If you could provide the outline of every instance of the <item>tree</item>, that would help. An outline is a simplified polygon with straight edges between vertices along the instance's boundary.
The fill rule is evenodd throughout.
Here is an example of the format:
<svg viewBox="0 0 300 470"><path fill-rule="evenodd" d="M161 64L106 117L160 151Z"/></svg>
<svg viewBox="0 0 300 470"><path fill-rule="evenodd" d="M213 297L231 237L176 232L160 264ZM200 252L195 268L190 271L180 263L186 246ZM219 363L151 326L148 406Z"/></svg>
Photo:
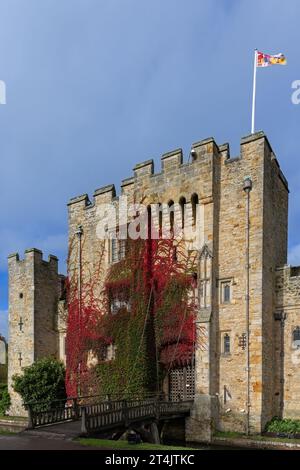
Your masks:
<svg viewBox="0 0 300 470"><path fill-rule="evenodd" d="M10 406L10 396L7 389L7 385L5 384L0 384L0 416L5 414L8 410Z"/></svg>
<svg viewBox="0 0 300 470"><path fill-rule="evenodd" d="M32 408L36 411L41 411L46 410L55 406L55 400L62 400L66 398L65 381L65 368L63 363L52 358L45 358L38 360L30 366L24 368L22 375L14 375L12 379L13 381L13 387L16 392L20 394L24 402L25 408L28 408L28 404L32 404Z"/></svg>

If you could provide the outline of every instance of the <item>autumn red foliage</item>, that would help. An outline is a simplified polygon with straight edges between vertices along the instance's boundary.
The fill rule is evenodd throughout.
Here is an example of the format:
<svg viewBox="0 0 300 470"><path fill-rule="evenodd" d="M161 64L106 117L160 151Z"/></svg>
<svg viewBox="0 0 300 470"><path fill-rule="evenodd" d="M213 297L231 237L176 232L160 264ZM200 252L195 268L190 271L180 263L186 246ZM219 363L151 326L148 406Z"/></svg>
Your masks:
<svg viewBox="0 0 300 470"><path fill-rule="evenodd" d="M69 396L82 395L101 390L101 384L95 368L88 365L88 358L91 353L97 358L98 369L104 363L106 347L118 339L124 337L117 350L114 365L109 373L122 377L122 387L128 387L128 382L135 383L137 387L151 387L155 375L148 366L150 361L160 368L160 377L174 367L190 364L193 360L195 337L195 256L186 255L183 244L172 239L127 240L126 257L111 266L107 273L103 273L104 244L97 256L97 262L91 274L88 265L82 262L80 279L78 270L70 266L67 286L68 298L67 336L66 340L67 358L66 388ZM127 354L127 358L121 357L120 348L130 348L122 353ZM119 307L114 311L112 306L117 299ZM126 327L130 332L130 336L126 336ZM133 329L133 322L136 322L137 328ZM118 330L122 328L122 336Z"/></svg>

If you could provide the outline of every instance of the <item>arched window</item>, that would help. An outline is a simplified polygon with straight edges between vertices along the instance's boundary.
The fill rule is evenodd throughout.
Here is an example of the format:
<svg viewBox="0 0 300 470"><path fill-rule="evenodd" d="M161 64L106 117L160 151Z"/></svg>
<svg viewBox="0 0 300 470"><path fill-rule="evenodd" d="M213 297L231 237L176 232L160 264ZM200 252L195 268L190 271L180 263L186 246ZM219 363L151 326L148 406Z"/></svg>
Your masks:
<svg viewBox="0 0 300 470"><path fill-rule="evenodd" d="M186 199L183 197L181 197L179 201L180 208L181 214L181 227L183 230L184 226L185 209L186 202Z"/></svg>
<svg viewBox="0 0 300 470"><path fill-rule="evenodd" d="M192 212L192 221L193 225L196 225L197 211L197 206L199 202L199 199L197 194L193 194L191 198Z"/></svg>
<svg viewBox="0 0 300 470"><path fill-rule="evenodd" d="M0 335L0 364L6 364L7 360L6 353L6 344L3 338L2 339Z"/></svg>
<svg viewBox="0 0 300 470"><path fill-rule="evenodd" d="M231 303L232 299L232 278L231 280L227 279L229 280L222 280L220 283L220 301L222 304L226 304Z"/></svg>
<svg viewBox="0 0 300 470"><path fill-rule="evenodd" d="M293 341L294 345L298 348L300 348L300 328L298 325L293 331Z"/></svg>
<svg viewBox="0 0 300 470"><path fill-rule="evenodd" d="M172 200L168 202L169 214L170 227L170 231L173 232L174 226L174 200L173 202Z"/></svg>
<svg viewBox="0 0 300 470"><path fill-rule="evenodd" d="M226 333L225 332L223 339L223 350L224 354L230 354L230 336Z"/></svg>
<svg viewBox="0 0 300 470"><path fill-rule="evenodd" d="M160 202L159 207L159 211L158 215L159 223L159 235L161 238L162 234L162 222L163 218L162 205Z"/></svg>
<svg viewBox="0 0 300 470"><path fill-rule="evenodd" d="M223 292L224 299L224 303L226 303L230 302L230 285L229 283L225 283L223 287L224 291Z"/></svg>
<svg viewBox="0 0 300 470"><path fill-rule="evenodd" d="M151 206L148 206L147 209L147 228L148 232L147 234L147 238L150 239L152 238L152 215Z"/></svg>

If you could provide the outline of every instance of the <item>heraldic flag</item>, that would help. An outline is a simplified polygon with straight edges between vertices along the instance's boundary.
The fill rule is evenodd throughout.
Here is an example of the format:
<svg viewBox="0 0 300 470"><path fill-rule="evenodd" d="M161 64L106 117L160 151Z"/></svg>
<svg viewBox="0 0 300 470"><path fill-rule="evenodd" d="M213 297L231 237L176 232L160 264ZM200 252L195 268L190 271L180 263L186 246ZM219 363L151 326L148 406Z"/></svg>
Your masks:
<svg viewBox="0 0 300 470"><path fill-rule="evenodd" d="M284 65L287 63L286 58L284 54L280 53L273 55L266 54L255 49L254 54L254 61L253 84L252 107L251 130L252 135L255 131L255 109L256 87L256 82L257 68L263 67L267 67L275 64Z"/></svg>
<svg viewBox="0 0 300 470"><path fill-rule="evenodd" d="M277 64L284 65L287 63L286 58L284 54L280 53L273 55L266 54L258 51L256 53L257 60L256 65L258 67L265 67Z"/></svg>

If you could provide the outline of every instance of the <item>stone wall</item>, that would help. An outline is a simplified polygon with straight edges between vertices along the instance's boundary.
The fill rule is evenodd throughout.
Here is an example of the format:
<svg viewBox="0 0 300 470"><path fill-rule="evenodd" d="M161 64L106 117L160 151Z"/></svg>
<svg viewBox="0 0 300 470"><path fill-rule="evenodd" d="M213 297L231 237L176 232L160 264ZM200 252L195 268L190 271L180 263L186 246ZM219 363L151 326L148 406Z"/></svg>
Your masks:
<svg viewBox="0 0 300 470"><path fill-rule="evenodd" d="M5 383L7 383L7 343L5 339L5 338L0 335L0 384Z"/></svg>
<svg viewBox="0 0 300 470"><path fill-rule="evenodd" d="M57 305L61 292L61 279L57 271L57 258L50 254L48 262L43 260L42 251L35 249L30 249L25 252L24 260L20 260L18 254L10 255L8 259L9 283L9 343L8 366L8 385L12 403L10 410L10 415L26 415L20 396L12 388L12 375L21 374L23 368L30 365L37 359L48 356L59 357L58 350L58 337L55 324L57 313Z"/></svg>
<svg viewBox="0 0 300 470"><path fill-rule="evenodd" d="M284 418L289 418L300 419L300 342L295 343L293 340L293 333L296 328L300 326L300 268L293 268L289 266L285 266L276 270L276 283L275 287L277 295L277 301L275 313L276 322L276 346L278 366L277 388L278 398L281 413Z"/></svg>
<svg viewBox="0 0 300 470"><path fill-rule="evenodd" d="M197 441L209 440L213 429L243 431L246 427L246 392L247 388L245 335L246 329L246 195L242 188L245 178L251 178L253 186L250 199L250 432L260 432L267 421L277 414L287 416L298 414L298 371L289 354L291 329L298 323L300 277L288 268L275 270L286 263L287 239L288 187L273 151L264 133L260 132L241 139L240 157L231 158L228 144L219 145L211 138L193 144L191 157L184 163L181 148L161 156L161 172L155 173L152 159L136 165L132 176L122 181L120 195L129 197L127 203L158 204L178 203L183 197L186 201L186 212L191 215L193 194L198 196L199 204L197 231L185 238L186 250L196 250L198 257L198 282L206 282L206 296L204 304L199 289L199 308L197 320L197 333L195 402L191 418L187 423L187 439ZM58 303L60 282L57 272L57 260L52 256L46 264L38 250L27 251L23 262L15 255L9 258L10 292L10 329L13 333L11 364L14 371L20 370L18 355L23 349L22 366L30 363L37 357L50 354L64 355L65 324L59 320L54 322L56 312L65 312L64 301ZM111 204L120 210L121 199L117 195L113 184L95 190L92 201L86 194L71 199L68 205L69 229L69 252L68 275L85 286L98 275L94 295L100 297L104 279L111 262L111 240L101 240L99 221L104 217L103 209L105 204ZM221 292L225 282L230 286L230 299L224 302ZM224 334L230 338L230 352L224 352ZM168 212L163 212L163 227L169 227L170 221ZM19 317L22 316L26 335L18 330ZM286 314L285 327L279 318Z"/></svg>
<svg viewBox="0 0 300 470"><path fill-rule="evenodd" d="M243 190L243 182L246 177L251 177L253 184L250 206L250 390L250 423L252 432L259 432L278 409L278 401L274 394L274 385L277 379L275 362L274 319L275 294L274 277L275 268L286 262L287 239L287 207L288 193L287 184L265 134L261 132L242 139L240 157L230 159L229 144L218 146L211 137L192 145L193 154L188 163L184 163L181 148L162 155L161 173L154 173L153 161L149 160L135 166L133 176L122 181L121 194L128 196L128 202L148 204L177 202L184 197L187 203L186 210L191 212L191 199L193 194L198 194L200 222L197 229L199 256L205 246L211 255L209 278L209 301L204 309L200 307L198 321L198 348L196 352L196 394L218 398L221 419L215 425L222 429L245 431L246 407L246 350L242 346L242 338L245 331L245 292L246 268L245 264L246 222L246 196ZM95 191L93 202L85 195L72 199L69 204L69 228L72 257L68 268L76 274L78 263L79 240L75 233L82 225L82 260L91 273L94 269L100 244L97 234L97 224L99 220L99 208L106 203L120 204L114 186L110 185ZM231 288L231 298L229 303L222 303L220 296L222 281L229 281ZM230 334L231 354L223 354L222 347L224 333ZM110 243L106 241L105 260L102 280L110 261ZM168 214L163 214L163 225L168 226ZM191 248L190 240L186 240L186 249ZM199 346L199 341L206 343Z"/></svg>

